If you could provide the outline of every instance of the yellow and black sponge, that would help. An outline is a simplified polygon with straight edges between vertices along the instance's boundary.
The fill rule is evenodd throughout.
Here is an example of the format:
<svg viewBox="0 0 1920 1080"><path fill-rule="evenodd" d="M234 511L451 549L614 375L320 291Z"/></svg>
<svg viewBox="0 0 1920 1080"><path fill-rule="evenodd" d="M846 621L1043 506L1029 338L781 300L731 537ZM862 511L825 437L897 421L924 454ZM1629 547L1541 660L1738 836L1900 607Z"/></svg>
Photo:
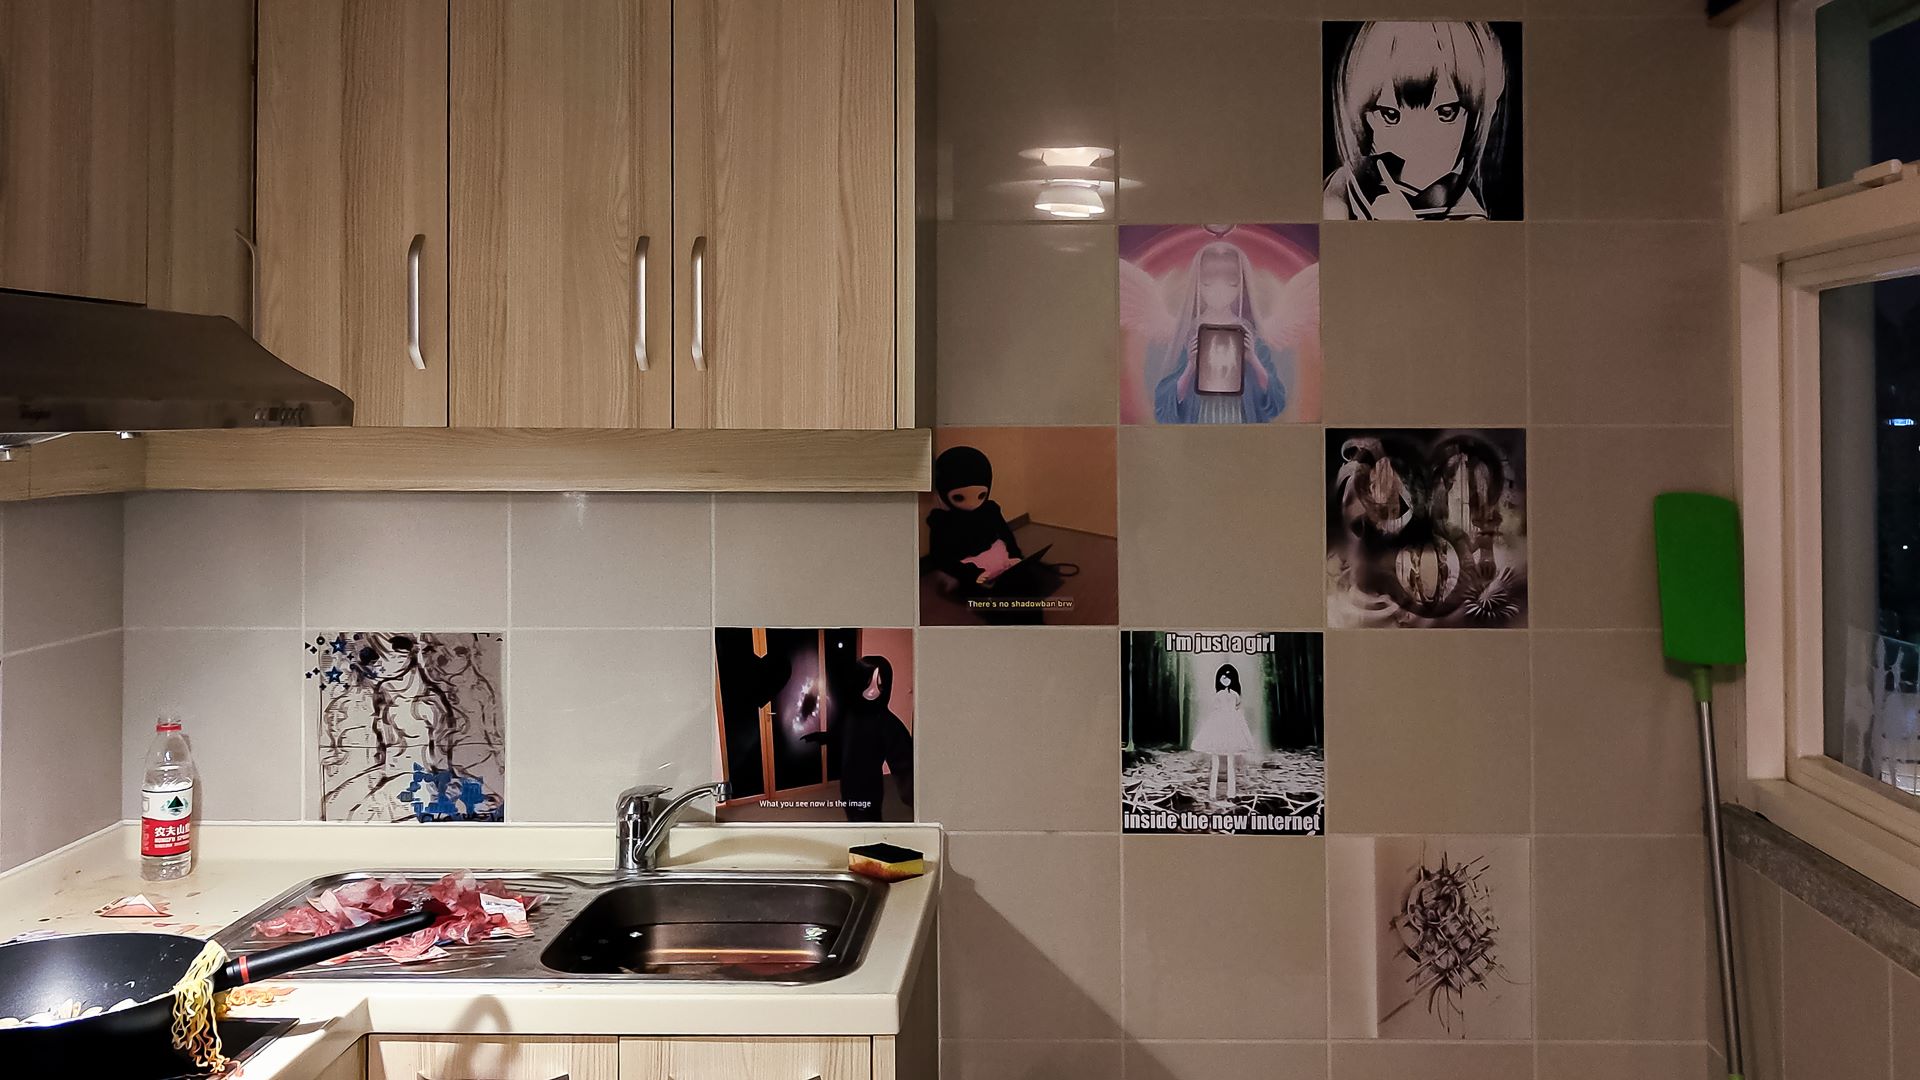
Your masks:
<svg viewBox="0 0 1920 1080"><path fill-rule="evenodd" d="M854 873L889 882L920 876L925 873L924 854L920 851L886 843L877 843L850 848L849 853L849 869Z"/></svg>

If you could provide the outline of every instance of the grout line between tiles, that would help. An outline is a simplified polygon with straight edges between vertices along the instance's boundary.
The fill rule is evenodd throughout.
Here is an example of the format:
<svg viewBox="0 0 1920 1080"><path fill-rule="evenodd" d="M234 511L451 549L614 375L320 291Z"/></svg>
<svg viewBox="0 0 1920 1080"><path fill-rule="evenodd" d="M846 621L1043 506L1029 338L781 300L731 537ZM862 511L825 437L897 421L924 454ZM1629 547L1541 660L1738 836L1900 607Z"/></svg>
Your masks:
<svg viewBox="0 0 1920 1080"><path fill-rule="evenodd" d="M0 656L0 660L11 659L99 638L111 634L124 633L125 628L117 626L27 647Z"/></svg>

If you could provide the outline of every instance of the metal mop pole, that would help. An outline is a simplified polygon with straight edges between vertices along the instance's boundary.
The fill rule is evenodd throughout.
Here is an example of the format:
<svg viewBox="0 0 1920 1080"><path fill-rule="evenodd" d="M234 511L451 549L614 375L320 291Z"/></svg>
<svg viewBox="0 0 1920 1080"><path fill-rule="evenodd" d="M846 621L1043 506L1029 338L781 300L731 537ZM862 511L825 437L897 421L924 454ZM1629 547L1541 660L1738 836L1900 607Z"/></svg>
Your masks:
<svg viewBox="0 0 1920 1080"><path fill-rule="evenodd" d="M1734 945L1724 842L1719 811L1720 799L1717 771L1716 742L1712 714L1710 669L1703 667L1695 669L1693 682L1700 727L1703 777L1706 803L1705 814L1710 853L1711 880L1716 918L1716 930L1727 1067L1730 1080L1742 1080L1744 1069L1734 959Z"/></svg>

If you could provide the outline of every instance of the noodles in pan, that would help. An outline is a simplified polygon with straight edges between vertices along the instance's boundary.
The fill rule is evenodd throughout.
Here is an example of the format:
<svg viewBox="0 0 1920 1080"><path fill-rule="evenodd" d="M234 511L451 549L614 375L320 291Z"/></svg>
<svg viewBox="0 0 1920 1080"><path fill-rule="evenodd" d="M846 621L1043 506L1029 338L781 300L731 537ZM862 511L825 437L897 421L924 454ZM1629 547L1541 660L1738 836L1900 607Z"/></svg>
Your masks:
<svg viewBox="0 0 1920 1080"><path fill-rule="evenodd" d="M221 1003L216 1002L212 979L229 958L227 952L215 942L209 940L174 988L171 1028L172 1043L175 1048L190 1055L196 1065L219 1073L229 1062L223 1053L216 1022Z"/></svg>

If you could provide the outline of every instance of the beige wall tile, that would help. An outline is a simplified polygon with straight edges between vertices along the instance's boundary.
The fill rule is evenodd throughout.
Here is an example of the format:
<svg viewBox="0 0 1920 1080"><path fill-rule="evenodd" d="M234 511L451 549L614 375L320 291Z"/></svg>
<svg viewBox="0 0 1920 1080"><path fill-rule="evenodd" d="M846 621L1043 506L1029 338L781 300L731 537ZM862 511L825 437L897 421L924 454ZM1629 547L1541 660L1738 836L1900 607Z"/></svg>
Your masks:
<svg viewBox="0 0 1920 1080"><path fill-rule="evenodd" d="M1327 1031L1326 888L1325 844L1319 838L1131 836L1124 843L1125 1026L1130 1037L1184 1039L1322 1037Z"/></svg>
<svg viewBox="0 0 1920 1080"><path fill-rule="evenodd" d="M1116 0L935 0L935 18L938 25L963 21L1004 21L1036 17L1095 20L1113 17Z"/></svg>
<svg viewBox="0 0 1920 1080"><path fill-rule="evenodd" d="M1652 499L1663 490L1688 490L1731 494L1733 438L1727 428L1535 428L1529 431L1531 618L1534 628L1657 628L1658 606L1652 531Z"/></svg>
<svg viewBox="0 0 1920 1080"><path fill-rule="evenodd" d="M1111 18L1081 19L1015 11L1007 18L944 20L938 30L936 67L939 153L938 216L941 220L990 221L1056 220L1033 208L1041 180L1053 177L1113 181L1113 158L1102 159L1087 173L1050 169L1021 151L1050 147L1117 147L1114 107L1114 24ZM1103 195L1111 215L1112 194Z"/></svg>
<svg viewBox="0 0 1920 1080"><path fill-rule="evenodd" d="M1326 1080L1328 1073L1328 1045L1322 1042L1277 1042L1137 1041L1126 1044L1126 1077L1131 1080Z"/></svg>
<svg viewBox="0 0 1920 1080"><path fill-rule="evenodd" d="M1890 1015L1889 961L1795 897L1783 898L1783 951L1782 974L1785 1010L1783 1029L1784 1080L1833 1080L1844 1077L1884 1077L1890 1073Z"/></svg>
<svg viewBox="0 0 1920 1080"><path fill-rule="evenodd" d="M1895 965L1892 970L1891 992L1892 996L1892 1080L1920 1080L1920 978Z"/></svg>
<svg viewBox="0 0 1920 1080"><path fill-rule="evenodd" d="M204 820L301 820L304 803L304 712L311 686L302 676L311 663L299 629L135 629L125 633L123 724L121 728L121 814L138 817L140 780L157 718L168 713L180 715L202 781L195 815Z"/></svg>
<svg viewBox="0 0 1920 1080"><path fill-rule="evenodd" d="M1120 1033L1120 837L1114 836L951 834L940 905L942 1033L949 1038L1112 1039Z"/></svg>
<svg viewBox="0 0 1920 1080"><path fill-rule="evenodd" d="M0 623L4 628L4 652L13 652L122 626L123 539L122 496L98 496L26 502L10 506L0 524L4 524L4 567L0 574L5 587Z"/></svg>
<svg viewBox="0 0 1920 1080"><path fill-rule="evenodd" d="M560 493L512 495L510 553L513 624L517 627L643 627L711 625L712 610L712 510L709 496L688 494Z"/></svg>
<svg viewBox="0 0 1920 1080"><path fill-rule="evenodd" d="M1537 1080L1702 1080L1709 1076L1711 1052L1704 1043L1644 1044L1568 1044L1542 1043L1539 1048Z"/></svg>
<svg viewBox="0 0 1920 1080"><path fill-rule="evenodd" d="M918 634L918 757L930 766L918 774L919 818L961 830L1059 830L1118 832L1120 823L1117 739L1119 714L1118 632L1107 628L925 628Z"/></svg>
<svg viewBox="0 0 1920 1080"><path fill-rule="evenodd" d="M155 492L129 496L125 503L125 616L128 627L299 627L301 623L302 494L255 492Z"/></svg>
<svg viewBox="0 0 1920 1080"><path fill-rule="evenodd" d="M1525 833L1530 831L1527 637L1498 631L1330 631L1326 644L1326 710L1329 830L1339 833Z"/></svg>
<svg viewBox="0 0 1920 1080"><path fill-rule="evenodd" d="M1534 1051L1531 1044L1415 1044L1384 1042L1337 1042L1332 1045L1331 1080L1532 1080Z"/></svg>
<svg viewBox="0 0 1920 1080"><path fill-rule="evenodd" d="M1658 632L1563 631L1534 633L1532 666L1536 829L1549 833L1692 833L1703 827L1699 739L1689 682L1666 672Z"/></svg>
<svg viewBox="0 0 1920 1080"><path fill-rule="evenodd" d="M1236 427L1128 427L1119 429L1121 619L1124 625L1147 628L1198 627L1278 629L1319 627L1324 624L1325 493L1322 487L1323 431L1315 425L1267 425Z"/></svg>
<svg viewBox="0 0 1920 1080"><path fill-rule="evenodd" d="M508 497L504 495L404 494L318 494L309 496L305 518L305 626L320 630L471 630L503 627L508 619L507 575Z"/></svg>
<svg viewBox="0 0 1920 1080"><path fill-rule="evenodd" d="M0 683L0 788L0 818L6 825L0 836L0 868L12 867L120 820L122 635L116 631L9 656Z"/></svg>
<svg viewBox="0 0 1920 1080"><path fill-rule="evenodd" d="M610 821L616 796L627 787L646 782L681 789L719 777L711 630L705 629L559 631L523 630L512 632L507 707L507 815L513 821ZM712 806L701 802L692 812L707 817Z"/></svg>
<svg viewBox="0 0 1920 1080"><path fill-rule="evenodd" d="M1431 426L1512 425L1527 421L1526 236L1520 223L1486 223L1467 228L1428 228L1419 223L1331 222L1322 226L1323 330L1328 369L1326 415L1329 424ZM1395 283L1384 294L1382 282Z"/></svg>
<svg viewBox="0 0 1920 1080"><path fill-rule="evenodd" d="M1118 162L1125 184L1117 195L1120 220L1148 224L1205 222L1245 223L1312 221L1320 217L1319 37L1317 24L1308 21L1282 22L1267 18L1126 21L1120 25L1118 48Z"/></svg>
<svg viewBox="0 0 1920 1080"><path fill-rule="evenodd" d="M1733 410L1727 234L1719 224L1538 224L1530 226L1531 415L1534 423L1728 423Z"/></svg>
<svg viewBox="0 0 1920 1080"><path fill-rule="evenodd" d="M716 495L714 523L715 624L725 626L799 626L909 627L915 625L917 589L916 499L911 494L785 495Z"/></svg>
<svg viewBox="0 0 1920 1080"><path fill-rule="evenodd" d="M1783 1064L1781 1041L1783 1009L1781 965L1783 891L1746 864L1730 860L1729 869L1736 947L1736 977L1741 996L1741 1018L1746 1055L1746 1080L1781 1080ZM1709 970L1708 992L1710 996L1707 1026L1711 1044L1717 1047L1724 1042L1718 1000L1717 966ZM1717 965L1717 955L1710 952L1708 963Z"/></svg>
<svg viewBox="0 0 1920 1080"><path fill-rule="evenodd" d="M1115 1080L1122 1075L1122 1043L1115 1041L1037 1041L1002 1042L969 1040L946 1040L941 1045L941 1080Z"/></svg>
<svg viewBox="0 0 1920 1080"><path fill-rule="evenodd" d="M1563 17L1674 18L1698 22L1703 5L1694 0L1528 0L1528 14L1536 18Z"/></svg>
<svg viewBox="0 0 1920 1080"><path fill-rule="evenodd" d="M1729 131L1727 69L1730 34L1698 17L1670 20L1552 20L1536 7L1526 26L1525 108L1528 114L1529 214L1537 219L1721 219L1726 215ZM1631 0L1638 7L1677 6L1677 0ZM1549 7L1574 7L1574 0L1550 0ZM1582 0L1590 8L1600 0Z"/></svg>
<svg viewBox="0 0 1920 1080"><path fill-rule="evenodd" d="M1312 19L1320 14L1321 0L1118 0L1118 15L1122 22L1140 20L1179 21L1210 19Z"/></svg>
<svg viewBox="0 0 1920 1080"><path fill-rule="evenodd" d="M1692 838L1539 838L1535 842L1535 942L1539 1036L1551 1040L1704 1040L1710 988L1708 984L1704 844Z"/></svg>
<svg viewBox="0 0 1920 1080"><path fill-rule="evenodd" d="M1116 232L1111 224L1005 224L950 222L938 226L937 409L941 426L980 425L1113 424L1117 415Z"/></svg>
<svg viewBox="0 0 1920 1080"><path fill-rule="evenodd" d="M1524 10L1524 0L1487 0L1472 5L1470 11L1463 9L1459 0L1322 0L1322 13L1327 20L1396 19L1457 19L1468 17L1479 19L1512 19L1520 17Z"/></svg>

